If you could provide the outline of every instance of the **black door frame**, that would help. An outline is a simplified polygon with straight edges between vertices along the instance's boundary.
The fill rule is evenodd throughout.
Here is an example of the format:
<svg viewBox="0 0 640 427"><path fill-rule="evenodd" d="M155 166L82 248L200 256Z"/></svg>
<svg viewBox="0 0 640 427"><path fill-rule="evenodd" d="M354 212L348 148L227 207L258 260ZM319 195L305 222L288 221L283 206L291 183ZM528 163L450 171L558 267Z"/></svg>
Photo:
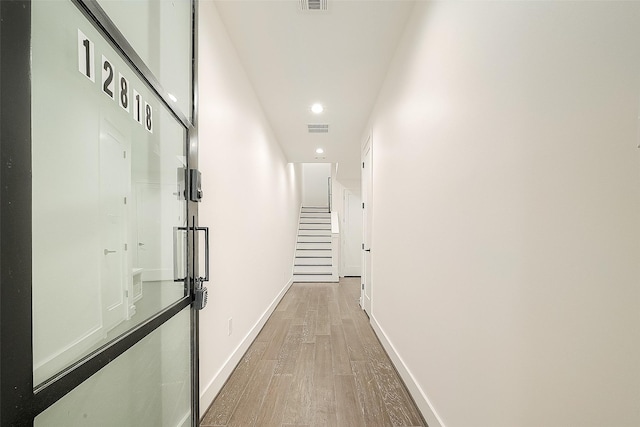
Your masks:
<svg viewBox="0 0 640 427"><path fill-rule="evenodd" d="M194 278L198 270L196 236L192 230L198 225L198 204L189 200L187 209L189 221L187 269L188 275L185 285L188 289L186 296L119 338L86 356L34 390L33 383L32 314L32 212L31 111L31 0L1 0L0 5L0 401L0 425L33 426L35 417L192 303ZM168 94L100 6L94 0L71 0L147 83L178 121L185 127L187 134L186 144L188 168L197 168L197 135L195 124L197 113L197 15L197 1L192 0L192 91L192 107L189 118L172 106ZM198 312L192 308L190 333L192 362L191 377L192 425L197 427L199 418L198 346Z"/></svg>

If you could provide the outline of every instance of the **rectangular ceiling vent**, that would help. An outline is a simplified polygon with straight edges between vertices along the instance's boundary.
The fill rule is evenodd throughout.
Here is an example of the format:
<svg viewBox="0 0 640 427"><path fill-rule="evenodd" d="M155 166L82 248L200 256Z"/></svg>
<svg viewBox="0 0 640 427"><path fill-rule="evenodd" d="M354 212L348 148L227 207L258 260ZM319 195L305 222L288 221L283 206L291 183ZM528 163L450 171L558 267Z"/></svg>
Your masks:
<svg viewBox="0 0 640 427"><path fill-rule="evenodd" d="M328 11L328 0L300 0L301 11Z"/></svg>
<svg viewBox="0 0 640 427"><path fill-rule="evenodd" d="M308 132L311 133L328 133L329 129L329 125L327 124L308 124Z"/></svg>

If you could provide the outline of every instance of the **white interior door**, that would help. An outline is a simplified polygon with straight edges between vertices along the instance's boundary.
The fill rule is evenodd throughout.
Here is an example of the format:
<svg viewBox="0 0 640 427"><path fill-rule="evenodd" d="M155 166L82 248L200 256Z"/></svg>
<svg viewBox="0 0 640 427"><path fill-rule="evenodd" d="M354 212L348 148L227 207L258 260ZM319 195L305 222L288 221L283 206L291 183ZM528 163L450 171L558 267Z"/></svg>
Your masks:
<svg viewBox="0 0 640 427"><path fill-rule="evenodd" d="M105 333L123 321L127 314L126 290L128 283L127 279L126 232L126 206L128 190L129 163L126 153L126 146L121 142L110 132L102 132L100 140L100 176L101 238L101 269L100 284L101 288L102 322Z"/></svg>
<svg viewBox="0 0 640 427"><path fill-rule="evenodd" d="M174 277L173 267L173 226L182 224L183 218L182 210L184 205L178 199L177 195L176 184L144 183L137 183L137 251L138 267L143 269L142 276L142 281L167 281L172 282Z"/></svg>
<svg viewBox="0 0 640 427"><path fill-rule="evenodd" d="M372 212L371 208L372 198L372 176L371 139L369 138L363 150L362 186L363 206L363 236L362 261L363 267L361 300L362 308L369 314L371 314L372 300L371 254L371 232Z"/></svg>
<svg viewBox="0 0 640 427"><path fill-rule="evenodd" d="M361 245L363 241L362 214L361 198L358 193L347 189L344 193L344 236L343 240L344 244L343 251L343 276L362 276L362 262Z"/></svg>

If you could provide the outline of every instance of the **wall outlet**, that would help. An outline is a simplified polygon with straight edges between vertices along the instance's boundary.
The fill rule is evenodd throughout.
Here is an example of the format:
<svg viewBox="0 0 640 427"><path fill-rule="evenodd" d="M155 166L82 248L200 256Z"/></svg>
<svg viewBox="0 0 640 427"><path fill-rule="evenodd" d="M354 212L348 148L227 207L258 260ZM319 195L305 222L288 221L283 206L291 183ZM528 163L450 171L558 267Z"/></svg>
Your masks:
<svg viewBox="0 0 640 427"><path fill-rule="evenodd" d="M232 333L232 327L233 319L232 317L228 319L228 335L229 337Z"/></svg>

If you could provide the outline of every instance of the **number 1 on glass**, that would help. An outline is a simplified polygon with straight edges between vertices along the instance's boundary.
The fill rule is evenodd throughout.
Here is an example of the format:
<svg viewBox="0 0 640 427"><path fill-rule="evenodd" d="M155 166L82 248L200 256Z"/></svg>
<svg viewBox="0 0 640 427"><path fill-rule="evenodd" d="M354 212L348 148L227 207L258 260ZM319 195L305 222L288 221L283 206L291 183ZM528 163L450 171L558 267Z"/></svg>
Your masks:
<svg viewBox="0 0 640 427"><path fill-rule="evenodd" d="M139 93L134 89L133 92L134 105L133 112L134 119L140 124L144 123L143 122L142 103L142 99Z"/></svg>
<svg viewBox="0 0 640 427"><path fill-rule="evenodd" d="M95 82L95 74L94 51L94 43L90 41L82 31L78 28L78 66L79 72L93 82Z"/></svg>

